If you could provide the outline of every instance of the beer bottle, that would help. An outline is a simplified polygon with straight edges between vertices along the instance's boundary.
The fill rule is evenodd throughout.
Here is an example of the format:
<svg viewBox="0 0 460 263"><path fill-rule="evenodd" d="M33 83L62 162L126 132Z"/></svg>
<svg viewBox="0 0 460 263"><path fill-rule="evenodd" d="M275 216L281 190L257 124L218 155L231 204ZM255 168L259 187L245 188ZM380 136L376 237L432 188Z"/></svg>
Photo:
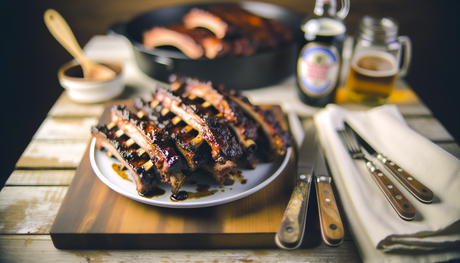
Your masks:
<svg viewBox="0 0 460 263"><path fill-rule="evenodd" d="M300 100L308 105L318 107L323 107L334 100L339 80L341 65L341 56L344 42L346 35L346 27L342 20L347 16L349 9L349 0L342 0L342 9L337 13L336 0L316 0L314 11L313 15L302 22L301 28L305 33L305 37L306 43L300 52L297 65L296 77Z"/></svg>

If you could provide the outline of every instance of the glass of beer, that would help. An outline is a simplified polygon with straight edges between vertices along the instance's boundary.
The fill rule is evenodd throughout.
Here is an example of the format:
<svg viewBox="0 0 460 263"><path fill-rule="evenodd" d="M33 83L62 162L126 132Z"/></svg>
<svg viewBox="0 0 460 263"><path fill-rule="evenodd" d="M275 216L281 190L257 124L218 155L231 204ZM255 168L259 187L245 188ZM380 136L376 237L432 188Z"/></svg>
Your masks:
<svg viewBox="0 0 460 263"><path fill-rule="evenodd" d="M386 103L394 88L397 78L402 77L406 75L409 67L411 54L411 43L409 38L405 36L397 36L398 30L398 24L396 20L387 17L379 18L365 16L361 22L359 28L359 33L356 38L348 76L346 84L346 88L348 96L351 101L371 105L380 105ZM401 68L399 65L401 64L402 52L404 55Z"/></svg>

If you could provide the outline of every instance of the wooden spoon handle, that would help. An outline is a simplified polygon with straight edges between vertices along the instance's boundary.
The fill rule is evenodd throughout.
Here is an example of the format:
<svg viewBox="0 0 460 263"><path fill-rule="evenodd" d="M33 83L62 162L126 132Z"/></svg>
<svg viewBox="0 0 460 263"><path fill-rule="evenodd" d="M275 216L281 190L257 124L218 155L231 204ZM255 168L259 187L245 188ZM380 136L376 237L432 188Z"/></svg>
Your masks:
<svg viewBox="0 0 460 263"><path fill-rule="evenodd" d="M44 20L49 30L59 43L75 58L79 61L82 66L84 71L90 69L85 69L85 65L92 62L88 60L85 56L74 35L67 23L60 14L56 11L52 9L48 9L44 15ZM90 72L85 72L84 72L86 76Z"/></svg>

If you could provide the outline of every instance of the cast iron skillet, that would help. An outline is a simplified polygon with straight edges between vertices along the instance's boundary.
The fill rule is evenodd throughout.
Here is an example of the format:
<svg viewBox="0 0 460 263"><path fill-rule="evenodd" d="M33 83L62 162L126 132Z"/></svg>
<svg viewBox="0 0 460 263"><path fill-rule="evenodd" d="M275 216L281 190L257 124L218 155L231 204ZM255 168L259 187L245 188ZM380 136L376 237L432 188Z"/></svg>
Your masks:
<svg viewBox="0 0 460 263"><path fill-rule="evenodd" d="M172 73L179 73L205 80L209 80L216 84L224 84L226 88L242 90L257 88L274 84L281 81L295 72L299 46L303 39L303 35L300 29L300 23L304 16L275 5L258 2L241 2L236 4L247 10L263 17L278 19L292 29L295 39L293 43L285 45L276 50L260 52L248 57L211 59L206 58L190 59L177 49L170 47L162 47L147 51L142 44L142 35L144 31L150 29L154 26L160 26L182 21L182 17L194 7L203 8L217 4L199 4L175 6L156 10L143 14L126 23L118 23L111 26L108 33L125 36L132 44L137 65L147 75L159 81L166 82Z"/></svg>

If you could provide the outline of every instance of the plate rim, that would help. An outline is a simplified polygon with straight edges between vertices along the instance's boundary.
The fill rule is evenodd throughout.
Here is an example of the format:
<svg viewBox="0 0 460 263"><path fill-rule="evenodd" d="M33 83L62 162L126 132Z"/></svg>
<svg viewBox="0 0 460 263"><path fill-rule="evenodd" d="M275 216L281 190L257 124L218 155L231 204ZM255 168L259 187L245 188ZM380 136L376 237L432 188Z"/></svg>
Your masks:
<svg viewBox="0 0 460 263"><path fill-rule="evenodd" d="M290 159L292 152L292 147L288 147L284 155L284 159L276 171L258 185L240 193L227 197L204 203L192 203L180 202L168 204L169 203L154 201L156 200L142 198L141 196L132 195L114 184L106 178L97 165L95 155L96 149L96 138L93 137L90 144L90 150L89 152L90 162L92 169L98 178L107 186L117 193L135 201L154 206L172 208L198 208L215 206L235 201L241 199L259 191L268 185L279 176L286 167Z"/></svg>

